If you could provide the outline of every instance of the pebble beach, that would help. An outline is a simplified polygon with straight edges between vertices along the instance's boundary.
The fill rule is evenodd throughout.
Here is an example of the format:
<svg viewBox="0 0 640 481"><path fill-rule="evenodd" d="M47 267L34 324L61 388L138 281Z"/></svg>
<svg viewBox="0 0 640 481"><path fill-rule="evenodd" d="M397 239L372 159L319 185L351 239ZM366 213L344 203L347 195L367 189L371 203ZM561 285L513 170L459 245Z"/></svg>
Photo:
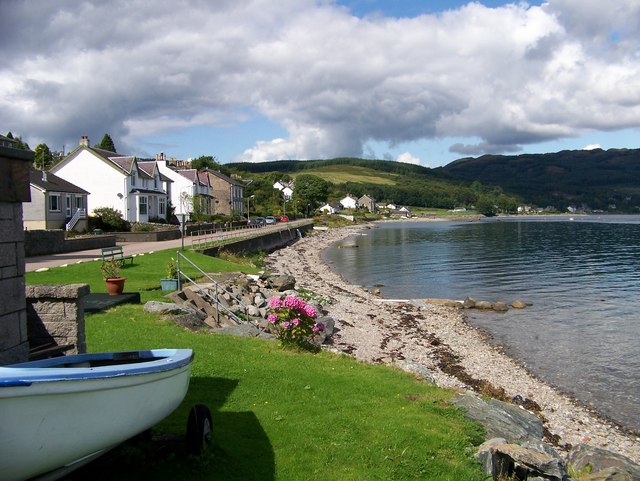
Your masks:
<svg viewBox="0 0 640 481"><path fill-rule="evenodd" d="M383 299L362 287L348 283L322 260L321 252L333 243L350 236L359 234L367 230L370 226L353 226L314 232L293 245L275 252L268 257L267 261L270 271L295 276L297 288L305 288L332 301L323 306L335 320L336 330L328 349L350 355L363 362L391 364L406 370L408 366L429 372L429 376L438 386L458 390L470 390L487 394L496 393L507 399L519 396L532 402L545 424L548 439L562 449L582 442L627 456L635 462L640 464L640 435L616 425L531 374L522 366L490 343L486 335L466 322L464 310L431 303Z"/></svg>

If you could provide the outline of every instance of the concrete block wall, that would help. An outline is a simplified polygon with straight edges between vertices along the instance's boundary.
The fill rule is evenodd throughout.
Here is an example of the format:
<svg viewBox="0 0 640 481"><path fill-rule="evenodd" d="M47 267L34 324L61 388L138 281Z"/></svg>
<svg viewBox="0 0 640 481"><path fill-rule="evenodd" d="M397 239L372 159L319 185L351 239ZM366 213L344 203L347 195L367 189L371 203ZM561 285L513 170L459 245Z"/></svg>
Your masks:
<svg viewBox="0 0 640 481"><path fill-rule="evenodd" d="M88 284L70 284L68 285L26 285L27 323L29 341L32 347L50 344L61 345L73 344L76 348L66 353L86 353L86 345L84 311L84 297L91 291Z"/></svg>

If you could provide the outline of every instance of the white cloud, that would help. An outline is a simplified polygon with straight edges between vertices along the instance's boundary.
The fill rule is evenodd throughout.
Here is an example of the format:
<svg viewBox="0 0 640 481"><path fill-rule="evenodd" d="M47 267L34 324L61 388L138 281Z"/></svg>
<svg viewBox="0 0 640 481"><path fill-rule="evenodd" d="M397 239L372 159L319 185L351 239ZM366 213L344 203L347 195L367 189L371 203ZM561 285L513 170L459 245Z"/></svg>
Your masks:
<svg viewBox="0 0 640 481"><path fill-rule="evenodd" d="M410 164L420 165L420 159L409 152L404 152L399 155L396 159L397 162L409 163Z"/></svg>
<svg viewBox="0 0 640 481"><path fill-rule="evenodd" d="M224 127L241 124L249 117L238 112L254 111L287 129L287 138L259 140L238 150L238 160L259 161L286 158L307 159L361 154L368 141L397 144L431 138L468 137L479 139L477 145L451 145L453 152L511 152L531 143L578 135L586 131L634 128L640 122L640 54L640 5L637 0L618 0L606 8L597 0L552 0L539 7L523 3L488 9L477 2L437 15L424 15L414 18L355 17L326 1L298 0L223 0L215 2L180 0L171 4L141 0L118 0L86 2L35 0L5 4L0 21L4 50L11 53L11 61L0 65L0 125L35 144L44 141L54 146L75 143L82 133L98 138L106 131L134 152L144 137L165 134L190 126Z"/></svg>
<svg viewBox="0 0 640 481"><path fill-rule="evenodd" d="M589 144L582 148L582 150L591 150L600 149L602 148L600 144Z"/></svg>

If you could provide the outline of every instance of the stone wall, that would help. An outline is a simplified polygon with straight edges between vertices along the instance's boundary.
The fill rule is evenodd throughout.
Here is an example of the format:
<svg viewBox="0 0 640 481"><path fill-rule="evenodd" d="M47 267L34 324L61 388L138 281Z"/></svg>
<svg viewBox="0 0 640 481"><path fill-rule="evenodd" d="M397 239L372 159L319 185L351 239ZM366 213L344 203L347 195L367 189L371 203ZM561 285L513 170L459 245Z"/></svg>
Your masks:
<svg viewBox="0 0 640 481"><path fill-rule="evenodd" d="M261 252L271 252L294 242L298 239L300 235L313 228L313 222L295 228L279 230L271 233L234 242L227 243L221 246L198 250L203 254L211 256L217 255L218 251L222 250L234 253Z"/></svg>
<svg viewBox="0 0 640 481"><path fill-rule="evenodd" d="M25 270L22 202L30 201L29 180L29 167L33 161L33 152L0 147L0 289L2 293L2 302L0 302L0 365L26 361L29 353L24 291L24 274Z"/></svg>
<svg viewBox="0 0 640 481"><path fill-rule="evenodd" d="M27 328L31 348L51 344L62 346L72 344L76 347L67 353L82 353L86 352L84 312L84 297L91 291L88 284L71 284L69 285L32 285L26 286L27 319Z"/></svg>
<svg viewBox="0 0 640 481"><path fill-rule="evenodd" d="M121 242L152 242L170 240L179 239L181 235L179 229L168 229L166 230L143 232L122 232L114 233L116 241Z"/></svg>
<svg viewBox="0 0 640 481"><path fill-rule="evenodd" d="M107 247L112 247L116 245L116 237L113 235L104 235L66 239L64 230L29 230L24 232L25 242L24 250L27 257L38 256L102 248Z"/></svg>

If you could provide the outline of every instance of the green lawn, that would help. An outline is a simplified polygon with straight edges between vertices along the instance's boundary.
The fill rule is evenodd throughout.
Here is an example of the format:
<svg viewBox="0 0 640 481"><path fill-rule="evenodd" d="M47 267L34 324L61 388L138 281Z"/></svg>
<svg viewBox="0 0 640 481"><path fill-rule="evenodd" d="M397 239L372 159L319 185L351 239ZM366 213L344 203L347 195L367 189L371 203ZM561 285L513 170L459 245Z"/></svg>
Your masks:
<svg viewBox="0 0 640 481"><path fill-rule="evenodd" d="M465 421L459 411L446 402L451 393L414 379L411 375L386 367L360 363L349 357L326 352L315 354L282 350L276 342L215 334L189 332L156 315L145 313L140 305L125 305L85 317L88 351L163 348L192 348L196 354L189 391L181 406L153 430L158 433L183 434L190 407L200 402L208 405L213 412L214 442L210 450L200 457L186 456L182 443L171 440L129 442L64 479L119 480L292 480L486 480L468 448L482 441L479 428ZM175 254L168 250L136 258L135 265L125 269L128 281L148 299L159 299L163 294L157 290L163 270L155 267ZM100 289L99 261L26 275L29 283L66 282L89 282L96 291ZM198 260L223 270L240 270L243 266L209 258Z"/></svg>

